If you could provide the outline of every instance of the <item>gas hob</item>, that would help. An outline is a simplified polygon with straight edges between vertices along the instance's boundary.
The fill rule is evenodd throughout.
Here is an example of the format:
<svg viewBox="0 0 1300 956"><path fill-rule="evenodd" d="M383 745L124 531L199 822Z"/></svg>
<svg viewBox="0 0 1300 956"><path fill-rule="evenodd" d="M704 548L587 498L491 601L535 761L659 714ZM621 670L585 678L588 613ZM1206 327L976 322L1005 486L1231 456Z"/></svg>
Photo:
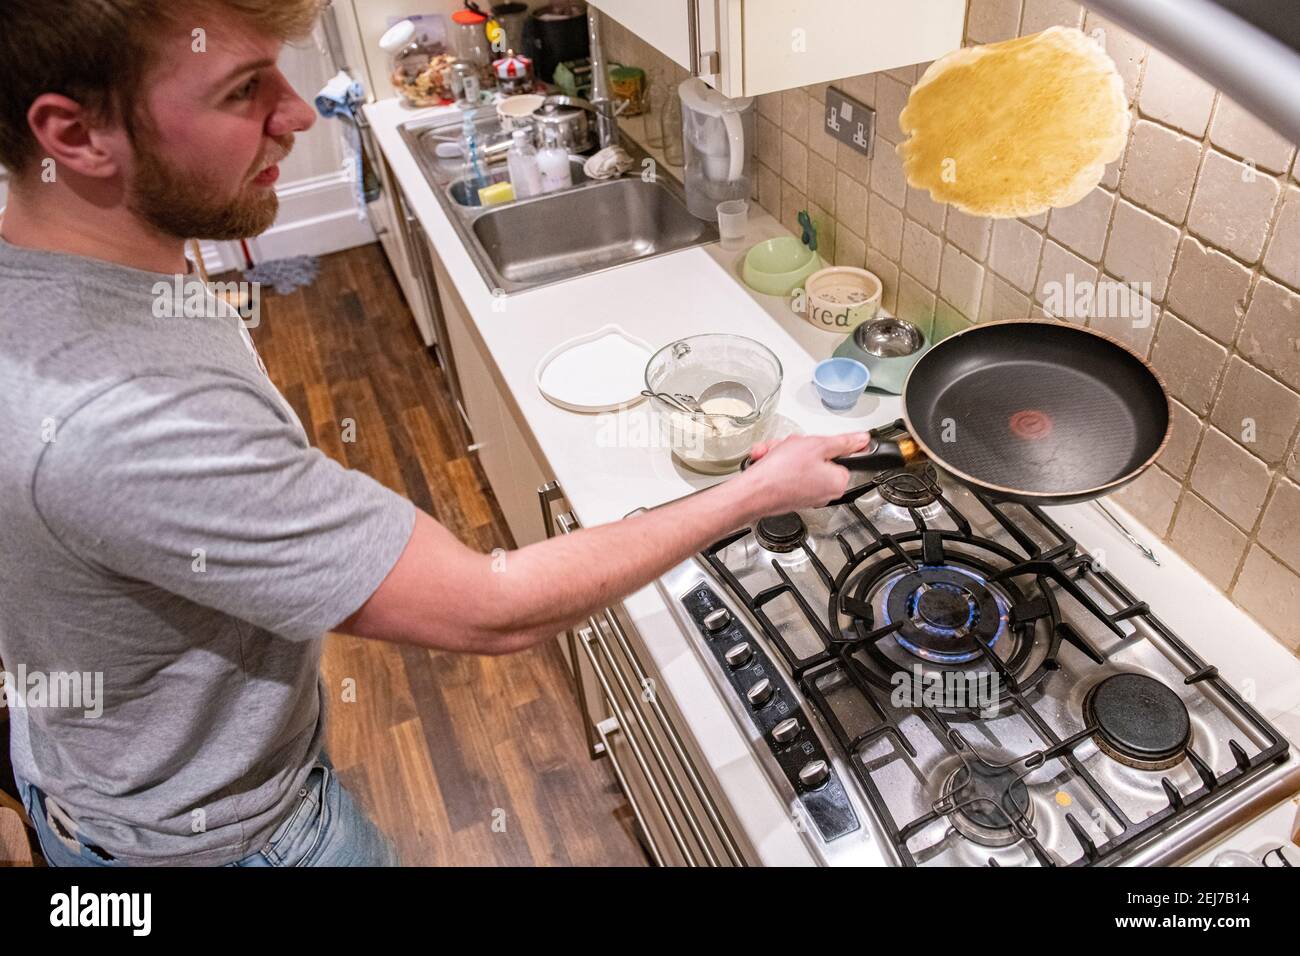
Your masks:
<svg viewBox="0 0 1300 956"><path fill-rule="evenodd" d="M793 821L818 857L827 863L854 862L864 841L875 841L899 865L1093 865L1174 863L1300 787L1300 766L1283 735L1105 568L1105 554L1087 554L1042 508L994 502L924 467L878 474L831 507L770 517L723 539L661 579L660 586L777 790L789 801Z"/></svg>

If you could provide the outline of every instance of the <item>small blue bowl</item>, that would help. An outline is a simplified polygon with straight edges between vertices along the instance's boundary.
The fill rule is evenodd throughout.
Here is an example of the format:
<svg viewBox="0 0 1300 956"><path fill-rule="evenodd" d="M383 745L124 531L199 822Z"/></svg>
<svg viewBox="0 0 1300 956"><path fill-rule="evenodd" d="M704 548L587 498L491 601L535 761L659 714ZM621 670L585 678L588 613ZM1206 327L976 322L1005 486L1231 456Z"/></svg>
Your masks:
<svg viewBox="0 0 1300 956"><path fill-rule="evenodd" d="M834 357L820 362L815 368L813 382L825 407L834 410L846 410L854 406L870 380L870 371L862 362L846 357Z"/></svg>

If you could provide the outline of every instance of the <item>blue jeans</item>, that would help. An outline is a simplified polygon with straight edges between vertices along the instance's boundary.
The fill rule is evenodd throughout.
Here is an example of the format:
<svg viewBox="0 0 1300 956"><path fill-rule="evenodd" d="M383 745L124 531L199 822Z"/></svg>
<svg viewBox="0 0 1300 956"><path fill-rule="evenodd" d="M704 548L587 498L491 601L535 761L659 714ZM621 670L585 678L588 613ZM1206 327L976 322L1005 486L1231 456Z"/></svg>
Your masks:
<svg viewBox="0 0 1300 956"><path fill-rule="evenodd" d="M327 757L322 753L310 772L296 804L260 851L228 865L242 867L336 866L396 866L400 863L390 842L360 808L339 781ZM83 835L74 831L66 835L68 827L50 817L43 792L20 777L17 781L22 801L36 829L42 852L51 867L97 866L116 867L127 865L89 843Z"/></svg>

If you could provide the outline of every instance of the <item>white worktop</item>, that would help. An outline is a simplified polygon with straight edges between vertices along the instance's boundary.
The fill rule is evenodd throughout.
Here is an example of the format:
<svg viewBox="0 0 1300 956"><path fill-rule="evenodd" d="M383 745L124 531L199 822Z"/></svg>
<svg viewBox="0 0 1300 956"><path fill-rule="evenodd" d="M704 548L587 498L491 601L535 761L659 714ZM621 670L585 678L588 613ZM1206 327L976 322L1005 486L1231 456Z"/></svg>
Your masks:
<svg viewBox="0 0 1300 956"><path fill-rule="evenodd" d="M778 412L808 434L862 430L899 418L899 398L869 391L850 412L834 413L822 407L810 382L813 366L831 354L841 338L812 327L789 311L784 300L752 294L737 276L740 252L725 252L715 243L507 297L492 295L397 131L402 122L435 112L410 110L391 98L365 107L377 141L465 305L516 404L580 523L589 526L615 520L637 508L661 504L719 480L697 475L675 465L667 448L616 444L617 436L654 436L655 430L634 424L649 413L644 404L628 413L621 433L606 416L579 415L553 406L535 388L535 369L539 359L557 344L612 322L657 347L684 336L708 332L737 333L759 340L779 356L785 374ZM1052 516L1091 553L1103 552L1109 569L1295 743L1300 743L1300 661L1161 542L1155 544L1162 566L1151 564L1089 504L1050 509ZM634 594L623 604L729 798L754 810L745 825L764 862L805 863L808 855L771 786L657 590L653 585ZM749 244L785 230L752 203ZM1141 538L1156 539L1129 516L1120 514Z"/></svg>

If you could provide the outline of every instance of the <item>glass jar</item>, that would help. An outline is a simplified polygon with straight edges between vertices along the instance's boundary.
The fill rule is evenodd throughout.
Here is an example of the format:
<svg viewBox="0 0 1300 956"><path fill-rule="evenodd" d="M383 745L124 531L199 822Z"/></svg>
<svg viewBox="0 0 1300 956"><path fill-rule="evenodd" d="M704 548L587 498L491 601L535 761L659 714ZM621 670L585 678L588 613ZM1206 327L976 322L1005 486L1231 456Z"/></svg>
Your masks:
<svg viewBox="0 0 1300 956"><path fill-rule="evenodd" d="M492 67L493 53L486 32L487 17L468 9L460 9L451 15L452 25L451 32L453 48L458 59L472 64L480 76L481 85L485 89L495 88L496 78Z"/></svg>
<svg viewBox="0 0 1300 956"><path fill-rule="evenodd" d="M395 90L406 105L417 108L440 105L452 99L448 70L456 58L446 50L444 44L417 30L412 20L403 20L391 27L380 39L379 46L389 55L389 77Z"/></svg>

